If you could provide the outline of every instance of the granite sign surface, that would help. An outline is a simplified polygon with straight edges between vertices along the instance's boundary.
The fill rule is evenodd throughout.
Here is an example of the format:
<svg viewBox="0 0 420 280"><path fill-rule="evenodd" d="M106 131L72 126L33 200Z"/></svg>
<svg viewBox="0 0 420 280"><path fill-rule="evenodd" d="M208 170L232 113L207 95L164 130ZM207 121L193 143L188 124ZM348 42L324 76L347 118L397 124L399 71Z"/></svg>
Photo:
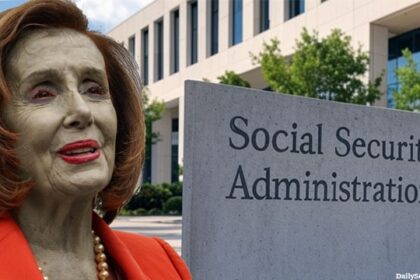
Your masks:
<svg viewBox="0 0 420 280"><path fill-rule="evenodd" d="M287 279L420 279L420 114L363 106L352 105L208 83L187 81L185 96L185 129L183 235L183 255L191 269L194 279L236 279L240 280Z"/></svg>

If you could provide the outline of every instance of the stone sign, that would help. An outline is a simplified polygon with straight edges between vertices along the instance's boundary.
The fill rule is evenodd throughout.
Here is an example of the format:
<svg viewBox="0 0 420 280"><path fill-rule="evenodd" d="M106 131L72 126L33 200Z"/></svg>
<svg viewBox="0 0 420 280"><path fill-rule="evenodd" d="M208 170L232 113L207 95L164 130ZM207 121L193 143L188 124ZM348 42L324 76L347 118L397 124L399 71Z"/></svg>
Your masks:
<svg viewBox="0 0 420 280"><path fill-rule="evenodd" d="M186 83L185 104L185 123L183 255L191 269L194 279L252 280L275 279L364 279L420 279L420 114L363 106L351 105L242 88L190 81Z"/></svg>

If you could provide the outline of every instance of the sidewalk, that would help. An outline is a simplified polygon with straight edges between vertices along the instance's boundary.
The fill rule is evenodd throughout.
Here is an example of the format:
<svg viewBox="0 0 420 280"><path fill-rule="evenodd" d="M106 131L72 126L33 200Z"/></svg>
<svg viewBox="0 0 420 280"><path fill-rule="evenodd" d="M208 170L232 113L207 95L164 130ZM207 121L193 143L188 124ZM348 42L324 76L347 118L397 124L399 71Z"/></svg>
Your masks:
<svg viewBox="0 0 420 280"><path fill-rule="evenodd" d="M182 216L120 216L115 219L111 225L112 229L129 232L142 234L148 236L152 236L159 237L167 242L181 255L181 238Z"/></svg>

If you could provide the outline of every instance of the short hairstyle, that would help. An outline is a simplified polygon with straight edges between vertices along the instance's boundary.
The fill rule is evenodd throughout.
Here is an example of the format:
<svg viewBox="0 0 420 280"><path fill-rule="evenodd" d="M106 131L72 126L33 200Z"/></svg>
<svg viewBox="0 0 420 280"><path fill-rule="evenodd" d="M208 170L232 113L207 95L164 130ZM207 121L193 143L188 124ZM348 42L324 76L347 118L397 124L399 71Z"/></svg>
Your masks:
<svg viewBox="0 0 420 280"><path fill-rule="evenodd" d="M87 36L92 40L104 57L106 70L112 101L116 111L118 127L117 131L115 165L111 180L101 193L103 211L105 220L109 223L113 220L119 210L131 197L137 186L144 159L144 139L145 135L143 109L141 103L141 84L136 64L132 57L124 47L112 39L97 32L88 30L88 22L84 14L75 4L68 0L32 0L20 6L0 13L0 113L4 110L5 105L11 101L12 93L6 78L8 74L7 63L8 56L20 37L29 30L52 28L69 28ZM14 209L20 206L33 186L33 182L22 181L19 176L19 163L14 147L19 135L7 128L0 116L0 213Z"/></svg>

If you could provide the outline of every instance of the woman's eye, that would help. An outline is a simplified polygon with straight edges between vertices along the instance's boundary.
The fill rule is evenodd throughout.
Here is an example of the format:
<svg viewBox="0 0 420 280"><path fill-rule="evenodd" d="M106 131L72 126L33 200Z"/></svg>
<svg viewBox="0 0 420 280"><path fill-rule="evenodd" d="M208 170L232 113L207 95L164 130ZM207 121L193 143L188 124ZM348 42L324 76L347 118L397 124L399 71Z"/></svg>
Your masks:
<svg viewBox="0 0 420 280"><path fill-rule="evenodd" d="M45 99L47 98L56 96L56 95L53 91L46 89L42 89L43 88L39 89L35 89L32 93L32 99L35 100Z"/></svg>
<svg viewBox="0 0 420 280"><path fill-rule="evenodd" d="M89 87L87 91L87 93L92 94L99 95L103 95L104 93L103 89L101 88L103 87L97 86L91 86L93 87Z"/></svg>
<svg viewBox="0 0 420 280"><path fill-rule="evenodd" d="M85 94L87 94L96 97L101 97L106 95L106 92L102 86L95 82L91 81L86 81L83 86L82 88L82 92Z"/></svg>

